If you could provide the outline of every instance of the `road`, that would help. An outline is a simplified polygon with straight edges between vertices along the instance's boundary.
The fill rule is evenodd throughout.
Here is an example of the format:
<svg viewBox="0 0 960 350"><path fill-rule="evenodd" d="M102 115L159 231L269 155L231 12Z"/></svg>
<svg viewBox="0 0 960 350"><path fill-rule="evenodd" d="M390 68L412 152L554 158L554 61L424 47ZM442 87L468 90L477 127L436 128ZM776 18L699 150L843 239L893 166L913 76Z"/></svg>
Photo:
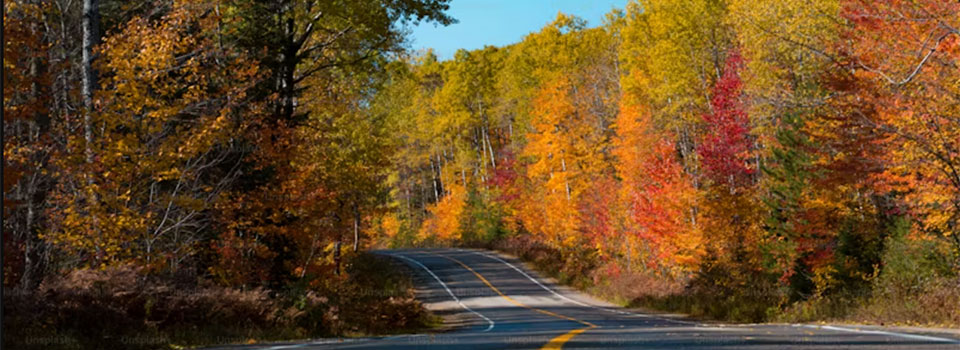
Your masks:
<svg viewBox="0 0 960 350"><path fill-rule="evenodd" d="M418 298L453 324L452 330L440 333L352 339L325 339L295 343L282 343L235 347L231 349L547 349L779 349L960 349L960 335L951 333L910 333L877 327L771 324L739 325L702 324L685 320L633 312L607 304L576 292L546 282L514 260L488 251L451 249L382 250L376 253L394 257L407 264L416 272L415 281L418 287Z"/></svg>

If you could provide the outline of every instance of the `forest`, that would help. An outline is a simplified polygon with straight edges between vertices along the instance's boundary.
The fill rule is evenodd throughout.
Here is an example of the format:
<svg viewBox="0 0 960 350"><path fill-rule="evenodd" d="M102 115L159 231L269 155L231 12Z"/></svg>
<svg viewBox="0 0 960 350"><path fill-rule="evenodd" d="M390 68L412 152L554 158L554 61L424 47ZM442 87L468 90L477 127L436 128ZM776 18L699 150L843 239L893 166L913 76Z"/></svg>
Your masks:
<svg viewBox="0 0 960 350"><path fill-rule="evenodd" d="M513 45L458 52L453 59L440 62L430 51L391 62L389 78L371 105L396 122L388 209L370 228L392 245L488 246L512 252L536 263L559 279L621 302L740 321L852 318L862 321L958 324L960 305L960 176L960 4L954 1L650 1L633 1L624 9L610 12L601 26L590 28L579 18L562 14L544 28Z"/></svg>
<svg viewBox="0 0 960 350"><path fill-rule="evenodd" d="M109 333L150 334L163 341L237 343L249 338L370 333L434 323L412 298L408 283L366 251L388 247L484 247L516 254L559 280L621 304L743 322L848 319L863 322L959 326L960 322L960 2L947 0L633 0L595 24L565 13L513 45L458 51L451 60L408 48L408 25L424 22L449 25L448 0L213 1L18 0L4 2L3 53L4 208L3 243L4 329L59 329L72 341L103 341L83 326ZM200 323L213 311L215 332L181 326ZM377 304L387 321L348 305ZM79 326L71 320L90 314L96 319ZM245 312L250 324L230 329ZM197 340L197 332L220 338Z"/></svg>

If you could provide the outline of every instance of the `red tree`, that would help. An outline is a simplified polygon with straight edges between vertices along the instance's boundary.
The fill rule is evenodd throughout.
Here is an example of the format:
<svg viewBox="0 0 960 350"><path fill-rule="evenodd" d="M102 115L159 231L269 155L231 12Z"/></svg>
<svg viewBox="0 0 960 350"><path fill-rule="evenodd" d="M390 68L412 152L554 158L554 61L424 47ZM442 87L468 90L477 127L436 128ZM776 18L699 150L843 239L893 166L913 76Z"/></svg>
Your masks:
<svg viewBox="0 0 960 350"><path fill-rule="evenodd" d="M705 176L716 184L727 184L732 190L747 184L754 169L747 165L746 159L750 142L748 138L749 122L742 99L742 81L738 72L743 68L743 59L739 52L734 50L727 58L723 75L716 83L712 92L711 108L712 112L703 115L703 119L706 124L706 130L697 151L701 158L701 162Z"/></svg>

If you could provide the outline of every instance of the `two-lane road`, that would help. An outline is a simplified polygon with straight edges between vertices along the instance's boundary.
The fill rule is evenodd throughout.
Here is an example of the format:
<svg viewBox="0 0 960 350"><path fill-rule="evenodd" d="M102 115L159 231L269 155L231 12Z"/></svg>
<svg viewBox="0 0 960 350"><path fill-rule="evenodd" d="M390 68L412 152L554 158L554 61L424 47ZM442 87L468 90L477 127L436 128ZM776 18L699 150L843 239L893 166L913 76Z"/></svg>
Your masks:
<svg viewBox="0 0 960 350"><path fill-rule="evenodd" d="M960 336L896 332L878 328L770 324L766 325L718 326L637 313L611 306L574 292L563 291L544 281L515 261L488 251L451 249L413 249L378 251L400 260L417 272L418 298L437 312L458 323L458 327L446 333L336 340L321 340L297 343L236 347L232 348L291 349L585 349L885 349L960 349Z"/></svg>

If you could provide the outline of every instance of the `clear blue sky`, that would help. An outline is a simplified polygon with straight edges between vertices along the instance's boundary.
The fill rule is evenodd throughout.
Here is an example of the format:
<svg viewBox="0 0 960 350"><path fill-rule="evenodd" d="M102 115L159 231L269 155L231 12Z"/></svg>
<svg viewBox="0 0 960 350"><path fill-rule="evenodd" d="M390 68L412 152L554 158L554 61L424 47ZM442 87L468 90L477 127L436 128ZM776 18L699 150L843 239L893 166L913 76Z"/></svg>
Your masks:
<svg viewBox="0 0 960 350"><path fill-rule="evenodd" d="M555 18L558 12L575 15L588 21L588 26L593 27L602 24L603 16L614 8L624 8L628 0L452 0L448 13L460 22L446 27L429 23L422 23L414 28L411 37L411 45L414 50L434 48L440 60L452 58L457 49L463 48L468 50L480 48L486 45L502 46L520 41L528 33L537 31Z"/></svg>

